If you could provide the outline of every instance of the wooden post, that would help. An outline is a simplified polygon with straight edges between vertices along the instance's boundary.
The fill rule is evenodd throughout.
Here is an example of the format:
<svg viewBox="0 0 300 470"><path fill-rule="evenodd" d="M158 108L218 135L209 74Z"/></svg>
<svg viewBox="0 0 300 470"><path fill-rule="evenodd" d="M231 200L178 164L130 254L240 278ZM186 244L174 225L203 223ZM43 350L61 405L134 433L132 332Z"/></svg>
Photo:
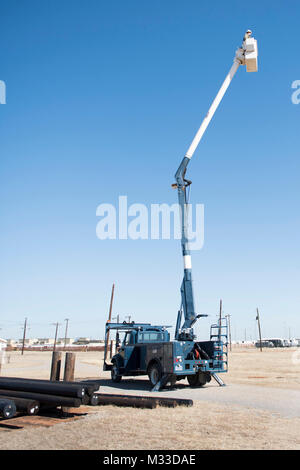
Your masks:
<svg viewBox="0 0 300 470"><path fill-rule="evenodd" d="M63 380L71 382L74 381L75 362L76 354L71 352L67 352L65 356L65 362L64 375ZM70 409L69 407L62 407L62 414L68 413Z"/></svg>
<svg viewBox="0 0 300 470"><path fill-rule="evenodd" d="M75 362L76 354L71 352L67 352L65 356L65 361L64 376L63 380L66 381L74 381Z"/></svg>
<svg viewBox="0 0 300 470"><path fill-rule="evenodd" d="M262 353L262 345L261 330L260 320L259 311L257 307L257 314L256 319L258 323L259 336L260 340L260 350Z"/></svg>
<svg viewBox="0 0 300 470"><path fill-rule="evenodd" d="M111 297L110 304L109 313L108 322L111 322L112 308L113 304L114 292L115 284L113 284L112 287ZM109 331L108 331L106 336L106 340L105 341L106 345L104 357L104 361L106 361L107 357L107 350L109 342Z"/></svg>
<svg viewBox="0 0 300 470"><path fill-rule="evenodd" d="M60 376L61 364L62 353L57 351L54 351L52 354L52 362L51 367L50 380L53 381L58 381L60 380Z"/></svg>
<svg viewBox="0 0 300 470"><path fill-rule="evenodd" d="M111 340L110 343L110 360L112 358L113 354L113 340Z"/></svg>

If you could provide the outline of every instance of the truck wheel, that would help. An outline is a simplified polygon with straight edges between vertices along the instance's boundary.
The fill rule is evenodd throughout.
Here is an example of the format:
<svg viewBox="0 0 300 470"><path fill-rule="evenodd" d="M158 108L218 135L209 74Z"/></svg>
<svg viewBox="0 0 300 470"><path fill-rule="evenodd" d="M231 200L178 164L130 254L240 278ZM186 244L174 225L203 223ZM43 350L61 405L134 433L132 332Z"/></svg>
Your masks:
<svg viewBox="0 0 300 470"><path fill-rule="evenodd" d="M200 370L197 374L198 378L198 383L197 385L201 387L205 385L208 382L210 382L211 378L210 374L206 372L202 372Z"/></svg>
<svg viewBox="0 0 300 470"><path fill-rule="evenodd" d="M160 365L158 363L153 363L149 368L148 370L148 374L151 385L154 386L158 383L161 378L162 374Z"/></svg>
<svg viewBox="0 0 300 470"><path fill-rule="evenodd" d="M188 375L187 378L189 385L193 387L198 385L198 374L193 374L195 375Z"/></svg>
<svg viewBox="0 0 300 470"><path fill-rule="evenodd" d="M209 372L204 372L204 374L206 378L206 383L209 383L211 380L211 373Z"/></svg>
<svg viewBox="0 0 300 470"><path fill-rule="evenodd" d="M111 373L111 380L115 383L119 383L121 381L122 377L119 373L119 370L117 365L115 361L112 366Z"/></svg>
<svg viewBox="0 0 300 470"><path fill-rule="evenodd" d="M199 371L196 374L187 376L188 381L190 386L194 387L196 386L201 387L211 380L211 377L209 373Z"/></svg>

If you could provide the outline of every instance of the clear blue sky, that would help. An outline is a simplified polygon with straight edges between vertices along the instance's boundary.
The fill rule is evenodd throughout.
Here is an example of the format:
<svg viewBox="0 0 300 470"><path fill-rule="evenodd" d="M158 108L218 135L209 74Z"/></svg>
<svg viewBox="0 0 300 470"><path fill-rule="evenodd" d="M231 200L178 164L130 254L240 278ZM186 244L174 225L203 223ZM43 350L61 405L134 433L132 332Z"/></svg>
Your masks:
<svg viewBox="0 0 300 470"><path fill-rule="evenodd" d="M193 180L192 202L205 204L205 244L202 250L193 254L194 284L197 311L213 315L197 325L201 337L207 337L209 324L214 321L222 297L225 312L232 315L233 339L256 335L255 308L260 307L264 335L286 336L290 327L293 336L300 337L299 252L299 141L300 105L293 105L291 83L300 78L299 49L300 2L264 1L226 1L132 0L122 1L13 0L1 3L0 60L0 77L7 85L7 105L0 105L0 258L0 336L21 337L21 326L25 316L29 317L30 337L53 336L55 328L49 324L70 317L70 335L103 336L112 282L116 283L114 314L131 314L136 321L174 324L179 306L182 269L180 241L100 241L96 236L96 208L101 202L116 203L119 195L128 195L129 203L176 203L176 192L171 189L175 171L231 64L236 47L240 45L245 30L252 29L259 46L259 73L247 74L243 67L236 76L190 165L189 176Z"/></svg>

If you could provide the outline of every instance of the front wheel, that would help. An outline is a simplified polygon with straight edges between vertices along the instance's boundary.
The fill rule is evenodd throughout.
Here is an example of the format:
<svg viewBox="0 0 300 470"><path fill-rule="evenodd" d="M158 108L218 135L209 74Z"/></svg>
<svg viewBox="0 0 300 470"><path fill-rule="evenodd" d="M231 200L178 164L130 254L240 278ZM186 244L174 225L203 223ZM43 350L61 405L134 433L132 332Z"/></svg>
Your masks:
<svg viewBox="0 0 300 470"><path fill-rule="evenodd" d="M149 368L148 370L148 374L151 385L154 386L158 383L161 378L162 374L160 365L158 363L153 363Z"/></svg>
<svg viewBox="0 0 300 470"><path fill-rule="evenodd" d="M121 381L122 377L119 373L119 370L117 365L115 361L112 366L111 373L111 380L115 383L119 383Z"/></svg>

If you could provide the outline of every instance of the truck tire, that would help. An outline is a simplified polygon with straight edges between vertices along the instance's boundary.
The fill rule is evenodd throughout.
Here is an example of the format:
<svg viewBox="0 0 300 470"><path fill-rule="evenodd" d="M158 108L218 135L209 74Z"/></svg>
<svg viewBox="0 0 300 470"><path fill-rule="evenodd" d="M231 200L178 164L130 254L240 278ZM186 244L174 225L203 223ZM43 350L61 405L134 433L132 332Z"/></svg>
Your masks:
<svg viewBox="0 0 300 470"><path fill-rule="evenodd" d="M119 373L119 369L117 364L115 361L112 366L111 373L111 380L115 383L119 383L121 381L122 377Z"/></svg>
<svg viewBox="0 0 300 470"><path fill-rule="evenodd" d="M202 372L200 370L197 374L198 378L198 386L202 387L203 386L207 383L211 381L211 377L209 372Z"/></svg>
<svg viewBox="0 0 300 470"><path fill-rule="evenodd" d="M188 375L187 378L188 382L190 386L194 387L198 385L198 374L194 374L192 375Z"/></svg>
<svg viewBox="0 0 300 470"><path fill-rule="evenodd" d="M202 387L208 382L210 382L211 378L210 374L206 372L202 372L200 371L196 373L197 374L187 376L187 380L188 380L190 386L195 387Z"/></svg>
<svg viewBox="0 0 300 470"><path fill-rule="evenodd" d="M148 375L151 385L154 386L158 383L162 376L162 372L160 364L157 362L155 362L151 364L148 369Z"/></svg>

